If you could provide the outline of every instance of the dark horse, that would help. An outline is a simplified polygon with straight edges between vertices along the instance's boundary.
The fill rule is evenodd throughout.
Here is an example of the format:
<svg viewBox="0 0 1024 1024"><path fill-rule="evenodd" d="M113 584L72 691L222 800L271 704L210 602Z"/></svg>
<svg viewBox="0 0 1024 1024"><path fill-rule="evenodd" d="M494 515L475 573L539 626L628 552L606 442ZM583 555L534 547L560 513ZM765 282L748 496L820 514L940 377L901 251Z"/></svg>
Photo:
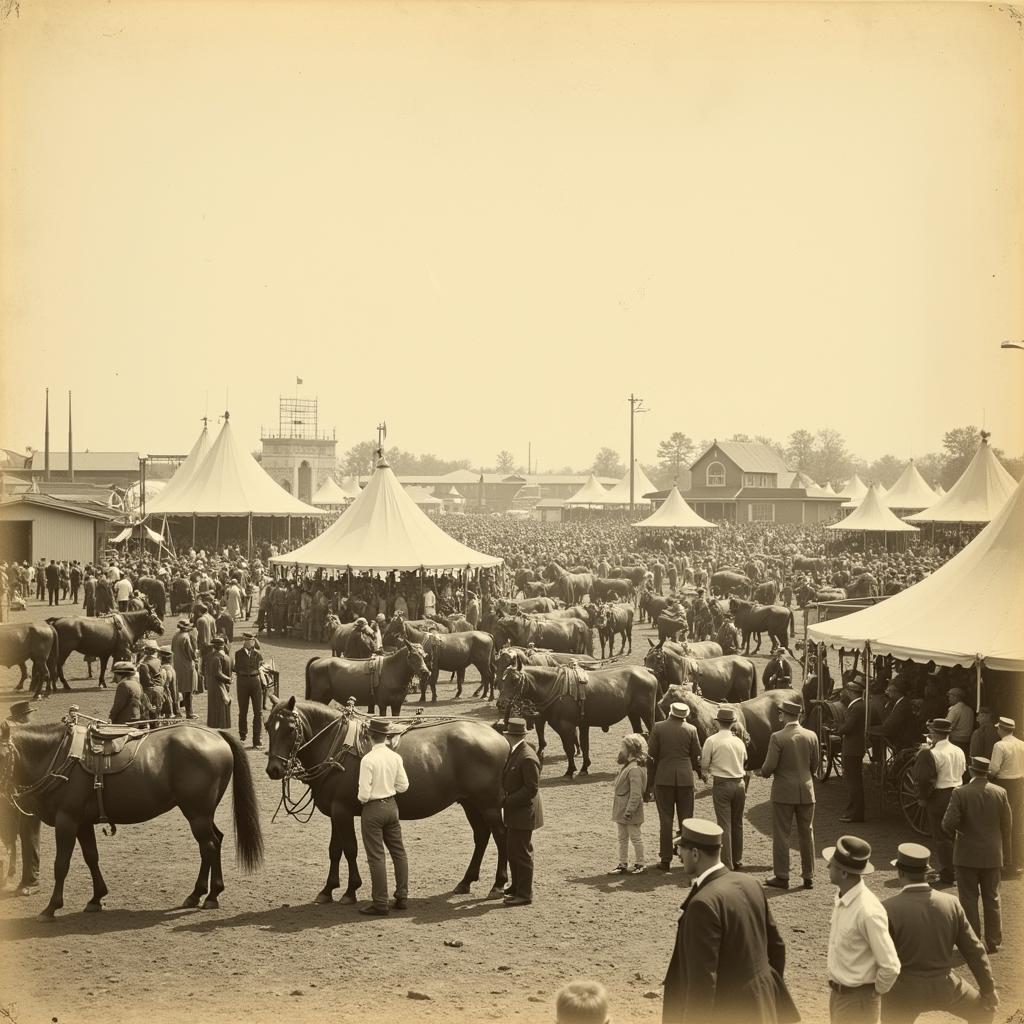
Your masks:
<svg viewBox="0 0 1024 1024"><path fill-rule="evenodd" d="M163 634L163 623L151 610L142 610L118 613L125 624L125 632L121 631L116 627L112 616L99 617L73 616L47 619L56 631L58 640L57 667L60 681L68 686L64 674L64 664L71 653L77 651L87 657L100 659L99 683L103 685L108 661L120 655L127 655L133 645L148 633Z"/></svg>
<svg viewBox="0 0 1024 1024"><path fill-rule="evenodd" d="M595 574L591 572L574 573L568 571L556 562L552 561L545 569L542 575L546 579L555 581L558 586L557 595L569 605L577 604L586 595L590 593L597 578Z"/></svg>
<svg viewBox="0 0 1024 1024"><path fill-rule="evenodd" d="M246 754L238 739L226 731L217 732L190 722L145 732L144 738L127 741L137 745L132 762L123 769L104 776L102 808L112 825L144 822L178 807L187 819L200 850L201 865L194 889L181 905L196 908L205 894L204 908L216 908L224 885L221 864L222 834L213 817L233 775L233 806L237 857L244 870L253 871L263 860L263 844L256 797ZM66 722L11 727L7 722L0 725L0 776L4 796L55 829L54 892L38 919L49 922L63 905L64 886L76 840L92 876L93 894L85 910L98 912L108 891L100 871L94 826L101 818L100 805L94 790L94 776L69 754L74 731Z"/></svg>
<svg viewBox="0 0 1024 1024"><path fill-rule="evenodd" d="M357 658L371 657L375 652L376 638L374 631L365 619L343 624L334 616L335 624L331 638L331 654L336 657ZM331 616L328 616L327 625L331 627Z"/></svg>
<svg viewBox="0 0 1024 1024"><path fill-rule="evenodd" d="M409 781L409 789L396 797L402 822L433 816L456 802L462 806L474 834L474 851L466 873L454 891L468 894L472 883L478 880L482 858L493 835L499 857L490 897L501 897L507 878L505 831L501 814L503 769L509 753L507 741L488 725L464 720L451 720L414 726L403 733L397 743ZM357 796L360 752L347 740L352 713L309 702L297 703L293 696L286 702L277 702L268 717L269 755L266 771L271 779L279 780L297 772L308 781L316 807L331 820L330 867L326 883L314 901L319 904L332 902L334 890L340 886L339 863L343 853L348 863L348 884L341 902L352 904L362 883L358 867L354 815L362 813Z"/></svg>
<svg viewBox="0 0 1024 1024"><path fill-rule="evenodd" d="M756 633L758 637L755 653L760 649L760 633L767 632L775 646L787 646L787 626L789 636L795 636L793 611L789 608L778 605L759 605L749 601L730 597L729 606L737 626L742 633L744 654L748 654L751 634Z"/></svg>
<svg viewBox="0 0 1024 1024"><path fill-rule="evenodd" d="M0 624L0 665L9 666L19 665L21 676L16 688L21 690L28 676L25 663L32 661L32 686L41 690L44 680L52 684L56 683L59 675L57 662L58 650L56 633L51 625L35 623Z"/></svg>
<svg viewBox="0 0 1024 1024"><path fill-rule="evenodd" d="M589 728L595 726L606 730L627 716L634 732L640 733L645 726L648 734L655 720L659 684L651 671L634 665L621 665L585 671L586 683L576 684L573 666L548 667L524 665L518 656L501 677L498 708L513 710L524 705L531 706L536 716L539 751L544 749L543 727L547 722L558 733L567 757L566 776L571 778L576 772L574 754L578 727L583 761L580 774L586 775L591 762L589 755Z"/></svg>
<svg viewBox="0 0 1024 1024"><path fill-rule="evenodd" d="M455 672L457 682L456 698L461 696L467 668L471 665L478 669L484 690L493 692L494 672L493 642L490 634L478 631L446 634L433 634L424 632L400 620L397 630L398 638L413 642L423 647L429 671L427 676L420 676L420 703L425 702L428 683L434 703L437 699L436 687L440 671Z"/></svg>
<svg viewBox="0 0 1024 1024"><path fill-rule="evenodd" d="M328 704L332 699L344 704L350 697L366 705L370 715L377 706L384 715L388 707L393 716L399 715L413 679L421 679L429 672L423 647L403 640L397 651L367 659L313 658L307 662L305 672L305 699Z"/></svg>
<svg viewBox="0 0 1024 1024"><path fill-rule="evenodd" d="M696 657L692 652L697 645L660 644L650 646L643 663L657 678L661 693L669 686L677 685L696 690L710 700L738 702L748 699L757 692L757 668L749 659L736 655L712 657ZM684 649L691 653L681 653Z"/></svg>

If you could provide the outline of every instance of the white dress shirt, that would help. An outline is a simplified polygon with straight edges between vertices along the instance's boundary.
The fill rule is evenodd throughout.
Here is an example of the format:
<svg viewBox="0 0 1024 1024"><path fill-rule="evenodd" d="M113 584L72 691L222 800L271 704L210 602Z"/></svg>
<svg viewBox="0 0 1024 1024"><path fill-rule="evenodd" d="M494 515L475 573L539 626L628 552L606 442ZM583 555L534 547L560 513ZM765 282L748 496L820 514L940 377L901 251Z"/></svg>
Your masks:
<svg viewBox="0 0 1024 1024"><path fill-rule="evenodd" d="M1005 780L1024 778L1024 741L1012 734L998 740L993 747L990 766L991 777Z"/></svg>
<svg viewBox="0 0 1024 1024"><path fill-rule="evenodd" d="M701 756L702 769L706 774L709 770L712 777L728 779L742 779L745 773L744 764L746 757L746 748L743 742L728 729L707 737L703 746Z"/></svg>
<svg viewBox="0 0 1024 1024"><path fill-rule="evenodd" d="M937 769L936 790L956 788L962 784L964 773L966 769L966 760L963 751L944 737L939 740L932 746L931 750Z"/></svg>
<svg viewBox="0 0 1024 1024"><path fill-rule="evenodd" d="M364 755L360 762L357 798L364 804L371 800L384 799L406 791L410 787L401 756L389 748L386 743L378 743Z"/></svg>
<svg viewBox="0 0 1024 1024"><path fill-rule="evenodd" d="M873 984L880 995L891 989L900 972L901 966L894 944L889 932L887 915L880 901L860 881L844 895L835 897L830 929L827 964L830 979L844 986L850 987Z"/></svg>

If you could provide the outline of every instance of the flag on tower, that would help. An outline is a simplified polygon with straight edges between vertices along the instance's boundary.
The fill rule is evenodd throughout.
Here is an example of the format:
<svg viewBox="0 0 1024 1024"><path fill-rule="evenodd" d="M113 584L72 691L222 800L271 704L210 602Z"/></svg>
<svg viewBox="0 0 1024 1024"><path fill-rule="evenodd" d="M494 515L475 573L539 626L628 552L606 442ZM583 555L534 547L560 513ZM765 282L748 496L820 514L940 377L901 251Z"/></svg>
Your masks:
<svg viewBox="0 0 1024 1024"><path fill-rule="evenodd" d="M298 377L296 377L296 385L301 385L304 383L303 382L302 378Z"/></svg>

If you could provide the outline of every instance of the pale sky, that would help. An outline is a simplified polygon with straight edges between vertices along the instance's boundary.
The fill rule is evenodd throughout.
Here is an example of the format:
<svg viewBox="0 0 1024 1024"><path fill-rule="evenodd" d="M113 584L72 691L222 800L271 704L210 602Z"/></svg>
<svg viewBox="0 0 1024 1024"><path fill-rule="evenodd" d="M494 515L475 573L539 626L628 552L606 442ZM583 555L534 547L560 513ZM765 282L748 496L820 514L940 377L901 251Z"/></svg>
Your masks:
<svg viewBox="0 0 1024 1024"><path fill-rule="evenodd" d="M389 445L487 464L506 446L524 463L529 440L542 468L587 464L602 445L628 452L628 393L641 394L652 411L638 418L638 457L653 462L657 441L678 429L698 438L836 427L859 456L918 455L939 448L944 429L984 421L1002 449L1024 451L1024 352L999 350L1001 339L1024 338L1024 60L1020 17L988 4L765 4L204 2L23 2L0 26L0 286L3 369L0 446L42 445L43 387L52 388L54 449L66 447L65 390L75 389L75 448L187 452L204 415L230 407L235 428L256 449L260 426L276 426L279 393L319 395L321 426L337 428L339 453L387 419Z"/></svg>

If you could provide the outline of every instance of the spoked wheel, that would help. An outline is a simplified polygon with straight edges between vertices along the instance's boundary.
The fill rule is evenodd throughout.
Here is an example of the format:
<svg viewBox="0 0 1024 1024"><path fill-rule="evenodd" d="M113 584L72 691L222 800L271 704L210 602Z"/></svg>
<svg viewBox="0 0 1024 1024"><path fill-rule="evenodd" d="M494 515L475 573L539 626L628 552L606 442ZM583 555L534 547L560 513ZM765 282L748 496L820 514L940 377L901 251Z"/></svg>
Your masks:
<svg viewBox="0 0 1024 1024"><path fill-rule="evenodd" d="M825 724L825 712L819 703L811 710L806 723L808 728L812 729L817 735L819 740L819 758L814 770L815 777L822 782L827 781L832 771L832 756L830 746L831 734Z"/></svg>
<svg viewBox="0 0 1024 1024"><path fill-rule="evenodd" d="M913 830L922 836L930 834L925 808L918 805L919 793L917 783L912 771L913 761L908 761L900 771L898 788L900 805L904 818Z"/></svg>

